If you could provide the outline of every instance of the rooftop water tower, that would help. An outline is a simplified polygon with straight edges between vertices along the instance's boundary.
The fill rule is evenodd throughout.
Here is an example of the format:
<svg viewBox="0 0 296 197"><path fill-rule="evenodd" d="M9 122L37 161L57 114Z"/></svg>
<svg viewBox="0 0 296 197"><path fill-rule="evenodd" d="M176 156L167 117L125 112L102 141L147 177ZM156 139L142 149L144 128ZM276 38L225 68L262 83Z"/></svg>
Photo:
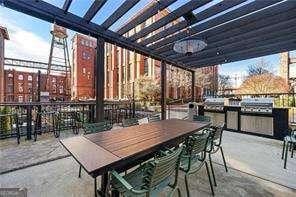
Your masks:
<svg viewBox="0 0 296 197"><path fill-rule="evenodd" d="M67 37L68 37L66 28L53 24L51 32L50 32L52 36L50 52L47 73L46 85L45 89L48 93L50 89L53 85L54 86L58 89L57 91L65 96L69 99L70 99L71 91L71 68L69 54L68 46L67 41ZM50 81L52 75L60 75L65 76L65 80L62 85L60 82L54 81ZM58 72L52 70L62 70Z"/></svg>

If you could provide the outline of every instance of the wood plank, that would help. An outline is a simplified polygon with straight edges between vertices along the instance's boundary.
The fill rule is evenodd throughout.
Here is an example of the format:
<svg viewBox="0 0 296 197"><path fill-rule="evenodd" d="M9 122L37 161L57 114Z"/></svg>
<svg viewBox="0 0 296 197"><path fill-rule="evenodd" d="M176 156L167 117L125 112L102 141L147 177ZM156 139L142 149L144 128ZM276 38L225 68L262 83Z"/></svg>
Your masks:
<svg viewBox="0 0 296 197"><path fill-rule="evenodd" d="M244 60L263 56L274 54L287 51L295 50L296 48L296 40L294 39L292 40L288 40L285 42L281 43L277 43L271 44L267 46L258 47L254 49L248 49L237 52L232 53L227 55L228 56L221 56L218 58L213 58L213 59L202 62L194 62L188 63L188 67L189 66L193 68L205 67L211 65L215 65L224 63L228 62L227 63Z"/></svg>
<svg viewBox="0 0 296 197"><path fill-rule="evenodd" d="M225 40L229 41L228 43L223 41L223 46L222 43L217 46L213 46L206 50L197 53L190 56L191 57L177 59L180 61L183 61L184 63L188 63L193 61L202 60L213 57L217 57L217 51L222 55L227 55L228 53L235 52L249 48L253 48L257 46L260 47L269 44L284 41L292 37L289 36L296 33L296 27L292 24L296 24L296 18L290 21L286 21L283 25L277 25L273 29L272 27L265 30L250 32L243 36L238 36L239 38L235 37L235 36ZM296 9L295 12L296 14Z"/></svg>
<svg viewBox="0 0 296 197"><path fill-rule="evenodd" d="M192 0L187 3L181 6L175 10L171 12L165 16L156 21L150 25L142 29L137 33L136 33L129 37L131 39L129 40L135 41L162 27L175 20L179 18L187 13L196 9L212 1L213 0Z"/></svg>
<svg viewBox="0 0 296 197"><path fill-rule="evenodd" d="M214 27L238 18L251 13L254 16L260 17L263 14L260 12L254 13L252 12L254 12L271 5L279 1L280 0L273 0L269 1L255 1L238 8L205 22L197 25L191 28L189 33L186 32L188 31L183 31L179 33L172 36L166 38L154 44L149 47L151 49L157 49L156 51L159 52L157 48L160 48L165 45L174 43L175 41L180 40L186 37L188 37L197 33L208 30ZM292 2L286 2L288 3L284 3L280 4L283 6L275 6L275 8L267 10L270 15L272 15L274 10L275 11L276 11L278 7L282 7L286 8L287 7L292 6L295 4ZM248 23L249 20L245 20L245 23ZM243 25L243 23L240 24Z"/></svg>
<svg viewBox="0 0 296 197"><path fill-rule="evenodd" d="M102 26L107 29L108 28L119 19L130 9L137 4L140 0L126 0L117 10L102 23Z"/></svg>
<svg viewBox="0 0 296 197"><path fill-rule="evenodd" d="M152 51L146 47L133 42L114 32L104 28L97 24L90 22L89 23L81 17L80 17L69 12L67 14L60 8L44 1L28 0L4 0L2 4L6 7L40 19L51 23L55 22L56 24L80 33L88 35L96 38L101 37L105 39L105 41L118 46L135 52L143 55L148 56L156 60L162 61L163 60L172 65L186 70L190 70L181 63L177 63L166 58L167 57L162 57ZM163 0L164 4L169 1Z"/></svg>
<svg viewBox="0 0 296 197"><path fill-rule="evenodd" d="M230 8L240 4L246 1L247 0L227 0L216 4L202 11L195 14L195 19L196 20L192 21L191 25L195 24L226 10ZM184 20L164 30L159 32L155 32L155 34L147 38L140 41L139 44L143 45L147 45L157 41L168 36L177 32L180 31L188 26L188 22Z"/></svg>
<svg viewBox="0 0 296 197"><path fill-rule="evenodd" d="M127 23L123 26L116 32L121 35L122 35L148 19L159 12L160 11L164 9L173 3L177 1L178 0L160 0L154 2L146 9L139 13Z"/></svg>
<svg viewBox="0 0 296 197"><path fill-rule="evenodd" d="M98 133L94 135L90 135L84 136L98 145L122 158L129 157L135 154L139 151L139 154L144 153L141 151L148 150L147 154L151 153L151 151L155 151L154 146L164 145L171 140L176 140L181 137L184 137L208 125L208 123L199 123L186 121L182 120L173 119L167 120L146 124L130 127L108 132L104 132Z"/></svg>
<svg viewBox="0 0 296 197"><path fill-rule="evenodd" d="M77 162L83 166L86 171L90 174L94 172L107 167L111 164L115 162L120 160L120 158L99 146L82 136L77 136L79 137L74 137L61 140L60 141L60 142L70 154L74 157Z"/></svg>
<svg viewBox="0 0 296 197"><path fill-rule="evenodd" d="M267 34L279 34L281 30L285 29L292 26L288 24L295 22L295 14L296 10L294 9L289 11L278 14L275 14L270 17L263 17L259 20L249 21L251 22L243 26L239 25L237 28L231 29L222 33L216 34L212 34L212 32L208 32L207 36L206 41L208 45L205 50L195 54L191 54L191 58L202 54L209 53L214 49L216 49L214 56L215 56L218 49L220 50L222 49L218 47L223 47L228 44L233 44L236 42L238 42L255 37L258 38ZM179 61L188 60L188 57L184 57L184 55L176 54L172 49L162 54L178 60ZM198 39L202 37L202 35L197 35L192 37Z"/></svg>
<svg viewBox="0 0 296 197"><path fill-rule="evenodd" d="M72 2L72 0L65 0L64 5L63 3L63 8L61 8L65 11L63 12L68 12L68 10Z"/></svg>
<svg viewBox="0 0 296 197"><path fill-rule="evenodd" d="M91 6L85 14L83 18L88 22L90 22L99 10L103 7L107 0L95 0Z"/></svg>

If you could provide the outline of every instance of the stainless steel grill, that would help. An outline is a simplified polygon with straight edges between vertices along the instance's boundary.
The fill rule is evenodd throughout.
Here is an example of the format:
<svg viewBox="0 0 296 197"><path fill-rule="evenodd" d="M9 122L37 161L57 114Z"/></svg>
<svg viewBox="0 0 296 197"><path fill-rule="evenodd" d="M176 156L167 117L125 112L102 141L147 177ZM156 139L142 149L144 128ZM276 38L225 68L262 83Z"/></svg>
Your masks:
<svg viewBox="0 0 296 197"><path fill-rule="evenodd" d="M271 98L243 98L241 102L241 110L242 112L255 113L272 113L273 103L273 99Z"/></svg>
<svg viewBox="0 0 296 197"><path fill-rule="evenodd" d="M223 111L224 107L224 105L228 105L228 99L224 98L210 98L206 99L204 103L205 109L211 110L222 111Z"/></svg>

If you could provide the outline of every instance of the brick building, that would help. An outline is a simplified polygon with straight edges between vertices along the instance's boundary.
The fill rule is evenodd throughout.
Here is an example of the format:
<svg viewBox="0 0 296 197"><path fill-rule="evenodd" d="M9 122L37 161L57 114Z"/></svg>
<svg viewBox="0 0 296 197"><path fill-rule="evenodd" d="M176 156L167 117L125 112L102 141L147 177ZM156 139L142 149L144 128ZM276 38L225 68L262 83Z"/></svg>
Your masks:
<svg viewBox="0 0 296 197"><path fill-rule="evenodd" d="M6 102L26 102L37 101L38 95L38 73L18 71L13 69L9 69L4 71L4 78L5 82L4 87L4 97ZM65 76L51 75L49 77L49 88L48 92L50 93L50 99L65 100L68 98L65 94L66 80ZM40 79L41 87L45 87L45 85L47 74L41 74ZM41 88L41 92L42 90L44 88Z"/></svg>
<svg viewBox="0 0 296 197"><path fill-rule="evenodd" d="M105 43L105 86L104 91L105 99L123 99L131 95L134 83L142 76L146 75L154 80L158 81L160 77L160 62L158 61L108 43ZM94 71L96 40L88 36L76 34L72 40L73 69L72 82L72 98L81 99L85 99L94 98L94 79L93 75ZM212 93L217 92L218 74L218 67L216 66L198 69L197 70L197 75L201 75L195 79L203 81L202 88L200 83L197 83L196 94L198 96L204 93ZM184 77L189 83L170 83L170 77L171 73L168 72L167 97L177 99L183 97L190 97L191 91L191 79L185 71L183 75L179 75L180 81L184 81ZM123 36L130 36L153 23L163 16L168 14L170 10L163 10L128 32ZM173 72L180 72L180 69L167 69ZM157 32L152 32L150 35ZM142 11L137 14L140 15ZM172 23L178 22L177 20Z"/></svg>
<svg viewBox="0 0 296 197"><path fill-rule="evenodd" d="M94 67L96 51L96 40L88 36L82 35L77 33L72 40L72 58L73 67L71 79L72 83L71 94L73 99L87 99L94 98Z"/></svg>
<svg viewBox="0 0 296 197"><path fill-rule="evenodd" d="M9 37L8 32L6 28L0 26L0 102L3 102L4 100L4 84L5 80L4 79L4 54L5 44L5 40L9 40Z"/></svg>

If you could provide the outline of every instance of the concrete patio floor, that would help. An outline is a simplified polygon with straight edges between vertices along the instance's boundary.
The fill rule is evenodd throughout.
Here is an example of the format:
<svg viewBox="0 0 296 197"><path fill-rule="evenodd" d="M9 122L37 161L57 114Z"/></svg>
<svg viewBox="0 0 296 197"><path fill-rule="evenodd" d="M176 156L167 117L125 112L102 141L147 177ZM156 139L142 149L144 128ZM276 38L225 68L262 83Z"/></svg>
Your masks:
<svg viewBox="0 0 296 197"><path fill-rule="evenodd" d="M221 155L217 153L214 157L215 164L214 166L218 184L218 188L215 188L216 196L296 196L296 158L288 158L287 170L283 169L283 162L281 159L281 154L282 142L275 140L225 131L223 135L223 145L226 158L230 170L227 174L222 165ZM5 142L1 142L0 149L1 162L0 169L0 187L24 187L28 188L29 196L93 196L93 179L84 172L81 179L77 179L78 171L78 164L70 157L65 157L69 154L62 148L57 139L49 134L43 136L39 141L35 142L26 141L17 146L15 141ZM192 196L210 196L210 190L204 168L201 173L191 177L191 181ZM182 191L185 192L184 187L183 173L179 177ZM39 164L34 166L6 173L7 171L32 165ZM71 132L62 134L62 138L72 136ZM50 162L45 161L50 160Z"/></svg>

